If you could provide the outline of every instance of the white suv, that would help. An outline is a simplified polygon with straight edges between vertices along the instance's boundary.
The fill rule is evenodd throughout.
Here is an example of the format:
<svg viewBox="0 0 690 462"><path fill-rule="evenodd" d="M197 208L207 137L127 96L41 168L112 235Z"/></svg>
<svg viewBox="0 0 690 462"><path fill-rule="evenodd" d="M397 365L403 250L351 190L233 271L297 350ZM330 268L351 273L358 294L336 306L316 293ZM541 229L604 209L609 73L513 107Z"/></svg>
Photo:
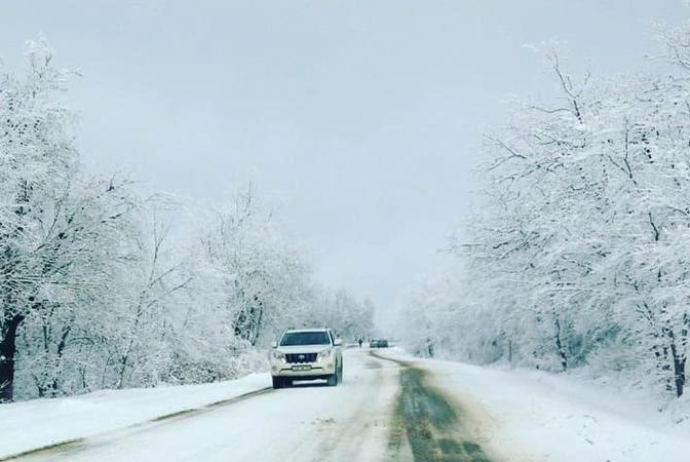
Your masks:
<svg viewBox="0 0 690 462"><path fill-rule="evenodd" d="M281 337L279 342L274 342L273 347L269 355L273 384L273 388L280 388L291 385L293 380L310 380L323 379L327 380L330 387L342 382L343 364L341 345L341 340L336 338L332 330L328 328L320 328L318 329L291 329L284 332Z"/></svg>

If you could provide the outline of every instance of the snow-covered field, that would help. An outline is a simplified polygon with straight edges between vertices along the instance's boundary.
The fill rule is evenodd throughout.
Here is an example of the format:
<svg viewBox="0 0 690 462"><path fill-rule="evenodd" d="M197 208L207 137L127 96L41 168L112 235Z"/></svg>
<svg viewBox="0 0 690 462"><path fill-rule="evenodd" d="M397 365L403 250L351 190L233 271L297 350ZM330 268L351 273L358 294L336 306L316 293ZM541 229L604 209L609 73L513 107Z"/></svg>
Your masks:
<svg viewBox="0 0 690 462"><path fill-rule="evenodd" d="M158 421L159 417L206 406L262 390L270 384L268 374L253 375L233 382L196 386L100 392L73 398L34 401L0 406L3 431L0 435L0 458L56 443L78 440L75 444L20 460L73 461L224 461L351 461L418 460L408 448L391 453L391 435L400 429L397 403L401 392L399 374L406 366L370 356L368 349L345 351L345 383L337 388L314 386L255 393L229 403ZM690 434L686 427L670 426L647 405L570 380L542 373L496 370L446 361L415 359L396 349L378 350L376 354L404 361L408 367L425 371L426 386L439 392L455 408L465 433L472 435L494 462L687 462L690 458Z"/></svg>

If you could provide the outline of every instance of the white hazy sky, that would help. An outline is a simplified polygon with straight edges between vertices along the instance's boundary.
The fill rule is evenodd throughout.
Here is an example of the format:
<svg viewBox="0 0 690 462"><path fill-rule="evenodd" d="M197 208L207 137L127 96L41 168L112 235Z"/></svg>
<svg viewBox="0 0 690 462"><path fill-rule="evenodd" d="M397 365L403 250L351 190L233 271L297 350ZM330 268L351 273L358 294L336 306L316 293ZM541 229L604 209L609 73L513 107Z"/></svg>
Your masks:
<svg viewBox="0 0 690 462"><path fill-rule="evenodd" d="M21 60L25 40L43 33L56 50L61 65L82 71L71 96L82 117L81 143L86 166L103 171L122 170L155 188L194 198L222 201L229 192L251 180L259 192L273 200L288 231L311 249L321 280L334 287L347 287L388 307L423 273L432 270L445 239L469 208L472 170L483 133L504 123L507 99L546 96L552 91L543 61L523 45L553 40L565 43L579 70L589 68L596 75L634 71L649 65L642 56L659 50L650 38L654 21L677 23L689 15L681 0L309 0L239 1L105 0L0 0L0 57L12 68Z"/></svg>

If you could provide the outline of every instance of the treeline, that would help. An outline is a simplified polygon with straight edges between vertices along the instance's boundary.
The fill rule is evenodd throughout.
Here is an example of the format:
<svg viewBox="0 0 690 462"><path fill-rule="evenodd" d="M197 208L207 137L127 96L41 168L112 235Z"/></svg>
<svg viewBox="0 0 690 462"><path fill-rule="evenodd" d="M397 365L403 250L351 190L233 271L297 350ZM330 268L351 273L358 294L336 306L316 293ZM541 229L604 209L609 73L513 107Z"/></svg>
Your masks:
<svg viewBox="0 0 690 462"><path fill-rule="evenodd" d="M516 108L509 127L487 145L485 165L486 193L480 199L482 212L473 215L456 234L449 251L456 259L458 267L418 290L411 300L408 319L427 328L414 338L419 352L434 350L480 364L500 361L552 371L563 371L587 365L595 373L619 378L658 394L681 396L685 390L690 339L690 72L690 31L684 27L666 32L675 72L594 81L587 76L579 79L565 72L555 53L548 56L561 97L542 107L527 105Z"/></svg>
<svg viewBox="0 0 690 462"><path fill-rule="evenodd" d="M330 293L314 283L304 252L287 242L249 189L242 191L221 207L184 203L164 194L146 195L125 179L96 177L79 169L79 153L75 145L75 117L63 103L67 74L54 65L52 52L43 42L30 45L27 73L19 77L0 67L0 401L66 395L104 388L149 387L162 383L175 384L204 382L230 378L258 366L264 355L263 349L283 328L319 324L334 326L344 336L366 335L371 328L373 306L344 292Z"/></svg>

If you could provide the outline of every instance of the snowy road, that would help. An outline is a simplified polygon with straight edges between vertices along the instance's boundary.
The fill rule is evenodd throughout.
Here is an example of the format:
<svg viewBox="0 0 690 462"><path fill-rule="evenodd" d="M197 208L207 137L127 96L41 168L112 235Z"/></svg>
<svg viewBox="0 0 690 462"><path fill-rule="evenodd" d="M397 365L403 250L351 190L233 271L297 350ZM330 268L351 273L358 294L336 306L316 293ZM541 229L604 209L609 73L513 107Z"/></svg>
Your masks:
<svg viewBox="0 0 690 462"><path fill-rule="evenodd" d="M429 461L438 460L478 462L486 460L475 445L459 439L454 429L456 414L440 395L423 387L423 372L392 361L375 357L366 350L348 350L345 356L345 380L341 386L299 385L289 389L267 390L217 406L176 416L56 447L15 460L28 461L168 461L301 461Z"/></svg>
<svg viewBox="0 0 690 462"><path fill-rule="evenodd" d="M690 445L686 430L669 427L656 409L594 387L579 385L570 378L521 370L498 370L447 361L415 359L396 349L371 351L355 349L345 351L345 382L337 387L299 385L293 388L276 390L266 388L270 380L266 373L223 383L139 390L103 391L84 396L10 404L0 407L0 418L8 427L0 435L0 461L141 462L175 461L274 462L294 461L467 462L687 462ZM25 456L8 458L13 453Z"/></svg>

